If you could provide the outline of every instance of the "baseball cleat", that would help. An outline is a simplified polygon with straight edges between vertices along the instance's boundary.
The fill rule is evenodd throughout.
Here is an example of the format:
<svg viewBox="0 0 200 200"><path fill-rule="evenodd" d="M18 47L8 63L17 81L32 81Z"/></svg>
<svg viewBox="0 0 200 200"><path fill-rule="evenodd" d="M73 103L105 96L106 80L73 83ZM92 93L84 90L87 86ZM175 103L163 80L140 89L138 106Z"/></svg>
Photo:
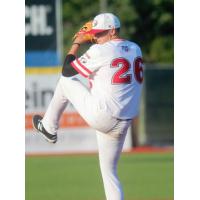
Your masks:
<svg viewBox="0 0 200 200"><path fill-rule="evenodd" d="M42 119L43 118L39 115L34 115L32 120L33 126L47 141L51 143L56 143L57 141L57 134L51 134L46 131L41 121Z"/></svg>

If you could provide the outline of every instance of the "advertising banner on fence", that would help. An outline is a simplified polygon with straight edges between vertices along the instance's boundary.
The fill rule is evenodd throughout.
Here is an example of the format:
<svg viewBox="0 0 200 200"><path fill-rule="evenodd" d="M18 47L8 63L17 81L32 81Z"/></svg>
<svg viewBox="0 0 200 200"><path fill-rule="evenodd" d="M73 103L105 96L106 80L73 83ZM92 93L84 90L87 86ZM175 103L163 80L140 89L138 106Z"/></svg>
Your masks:
<svg viewBox="0 0 200 200"><path fill-rule="evenodd" d="M25 9L25 51L26 49L25 61L26 67L51 66L51 67L60 65L61 57L61 43L62 39L61 18L61 8L60 0L26 0L25 3L26 4Z"/></svg>

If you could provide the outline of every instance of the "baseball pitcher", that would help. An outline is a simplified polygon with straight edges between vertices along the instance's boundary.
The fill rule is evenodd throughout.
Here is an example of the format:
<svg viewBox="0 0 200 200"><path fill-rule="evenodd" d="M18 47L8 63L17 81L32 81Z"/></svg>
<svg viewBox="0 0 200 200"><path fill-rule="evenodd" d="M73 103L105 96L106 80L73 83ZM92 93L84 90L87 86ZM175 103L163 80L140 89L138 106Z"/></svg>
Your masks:
<svg viewBox="0 0 200 200"><path fill-rule="evenodd" d="M78 112L91 127L96 130L97 141L99 152L99 160L106 198L108 200L124 200L123 191L117 173L117 165L127 132L128 127L131 123L132 119L138 115L143 79L143 63L141 49L136 43L120 38L120 22L118 18L111 13L104 13L96 16L93 21L87 22L73 38L73 43L65 59L62 70L62 74L57 84L54 95L43 118L37 114L33 118L33 125L44 137L48 142L55 143L57 140L57 133L59 126L59 121L62 113L70 101ZM89 41L93 43L89 49L80 57L76 56L81 45ZM80 74L88 80L90 84L89 88L82 84L76 74ZM69 67L71 72L69 75Z"/></svg>

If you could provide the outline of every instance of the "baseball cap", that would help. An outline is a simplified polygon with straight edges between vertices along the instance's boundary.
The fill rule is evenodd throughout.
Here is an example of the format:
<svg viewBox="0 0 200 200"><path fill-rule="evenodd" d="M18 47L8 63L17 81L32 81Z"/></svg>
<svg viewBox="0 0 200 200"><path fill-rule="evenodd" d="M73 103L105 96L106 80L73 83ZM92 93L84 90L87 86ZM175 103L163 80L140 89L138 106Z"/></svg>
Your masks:
<svg viewBox="0 0 200 200"><path fill-rule="evenodd" d="M93 34L94 34L105 31L105 30L109 30L115 28L113 29L120 28L120 22L118 18L118 17L111 13L104 13L97 15L94 19L92 23L92 29L86 33Z"/></svg>

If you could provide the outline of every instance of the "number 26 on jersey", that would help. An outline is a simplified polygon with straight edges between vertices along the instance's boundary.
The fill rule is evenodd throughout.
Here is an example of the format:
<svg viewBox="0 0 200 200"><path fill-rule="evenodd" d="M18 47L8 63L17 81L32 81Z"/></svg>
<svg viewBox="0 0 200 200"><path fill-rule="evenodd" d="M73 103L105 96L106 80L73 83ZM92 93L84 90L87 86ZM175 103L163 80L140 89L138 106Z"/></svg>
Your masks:
<svg viewBox="0 0 200 200"><path fill-rule="evenodd" d="M127 84L131 83L132 77L132 75L130 74L126 74L130 68L131 66L131 65L127 59L123 58L117 58L112 61L111 66L113 68L118 68L118 69L115 73L112 78L112 84ZM136 57L133 63L133 73L135 77L135 79L140 85L143 81L143 61L141 57Z"/></svg>

